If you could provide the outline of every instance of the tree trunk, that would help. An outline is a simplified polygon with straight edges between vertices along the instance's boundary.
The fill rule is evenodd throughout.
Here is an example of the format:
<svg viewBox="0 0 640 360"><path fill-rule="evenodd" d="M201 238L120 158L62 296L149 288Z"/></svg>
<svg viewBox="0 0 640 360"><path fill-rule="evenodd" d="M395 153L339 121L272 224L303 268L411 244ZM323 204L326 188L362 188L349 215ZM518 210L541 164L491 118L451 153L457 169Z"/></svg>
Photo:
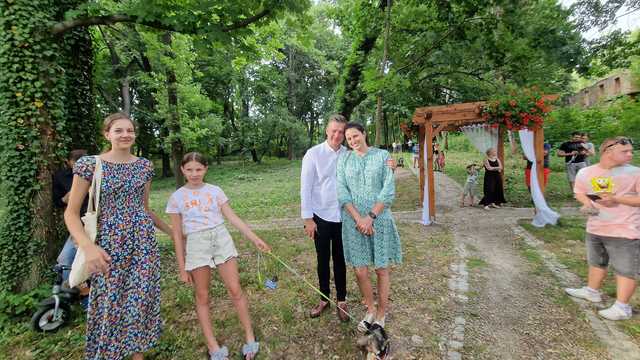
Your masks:
<svg viewBox="0 0 640 360"><path fill-rule="evenodd" d="M380 21L380 10L384 11L387 6L387 1L381 1L377 9L370 3L364 4L362 9L368 12L372 16L361 16L362 20L357 26L363 29L363 34L354 43L345 63L344 71L337 89L337 103L336 108L339 113L349 119L355 107L363 101L367 96L359 85L362 80L362 73L370 53L374 47L381 30Z"/></svg>
<svg viewBox="0 0 640 360"><path fill-rule="evenodd" d="M180 138L180 121L178 107L177 82L175 72L170 66L167 66L166 72L167 92L169 115L167 127L171 136L171 153L176 184L176 189L184 185L184 178L182 172L179 171L184 151L182 142ZM167 46L166 55L171 58L175 58L175 54L171 50L172 37L171 32L165 32L162 37L163 43Z"/></svg>
<svg viewBox="0 0 640 360"><path fill-rule="evenodd" d="M308 148L312 147L314 143L314 135L317 119L317 115L316 117L314 113L314 116L311 117L311 121L310 121L308 134L309 144Z"/></svg>
<svg viewBox="0 0 640 360"><path fill-rule="evenodd" d="M288 88L287 104L288 110L292 117L297 117L297 100L296 93L294 56L295 50L293 47L289 46L288 49L289 53L287 71L287 90ZM287 156L288 160L293 160L293 135L293 129L289 129L287 136Z"/></svg>
<svg viewBox="0 0 640 360"><path fill-rule="evenodd" d="M294 143L293 145L294 140L293 129L289 129L287 139L287 156L288 160L293 160L294 158Z"/></svg>
<svg viewBox="0 0 640 360"><path fill-rule="evenodd" d="M218 145L218 150L216 156L216 163L217 165L221 165L222 161L222 157L224 152L224 146L221 144Z"/></svg>
<svg viewBox="0 0 640 360"><path fill-rule="evenodd" d="M376 123L375 144L378 146L382 145L383 141L383 131L384 133L384 139L388 139L387 132L388 125L387 125L383 110L383 90L381 89L377 95L376 118ZM384 36L383 41L383 57L380 66L380 78L384 79L387 64L388 50L388 42L390 23L391 0L386 0L387 4L385 14ZM385 145L389 142L385 141Z"/></svg>
<svg viewBox="0 0 640 360"><path fill-rule="evenodd" d="M53 37L46 27L52 22L61 20L65 11L79 4L72 0L64 4L34 1L0 2L0 45L0 137L0 181L3 185L3 197L5 201L0 218L0 290L19 291L29 290L42 283L42 276L48 267L48 260L53 257L61 242L59 229L62 221L52 204L52 174L66 155L70 146L92 148L95 127L90 87L91 79L91 57L81 58L91 52L91 43L87 30L79 29L59 37ZM73 52L85 54L74 58Z"/></svg>
<svg viewBox="0 0 640 360"><path fill-rule="evenodd" d="M66 73L66 116L68 127L66 132L72 139L67 149L85 149L91 154L98 153L96 134L98 133L96 125L95 102L93 94L94 89L93 72L93 65L94 59L92 45L92 38L87 28L79 28L64 34L65 41L74 44L68 50L67 58L69 63Z"/></svg>
<svg viewBox="0 0 640 360"><path fill-rule="evenodd" d="M163 146L161 146L160 151L162 162L162 178L166 178L173 177L173 174L171 166L171 157L169 153L165 150ZM169 137L169 131L167 127L167 120L165 120L165 124L161 127L160 136L163 142Z"/></svg>
<svg viewBox="0 0 640 360"><path fill-rule="evenodd" d="M257 152L255 148L252 148L250 151L252 158L252 159L255 163L259 163L261 162L259 157L258 156Z"/></svg>

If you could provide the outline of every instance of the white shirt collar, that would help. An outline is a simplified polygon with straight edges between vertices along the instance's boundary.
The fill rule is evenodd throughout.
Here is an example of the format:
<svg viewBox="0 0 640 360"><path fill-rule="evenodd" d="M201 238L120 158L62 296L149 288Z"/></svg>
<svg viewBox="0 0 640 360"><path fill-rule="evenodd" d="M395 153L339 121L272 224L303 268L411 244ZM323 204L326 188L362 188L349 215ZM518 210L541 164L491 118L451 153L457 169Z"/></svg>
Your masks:
<svg viewBox="0 0 640 360"><path fill-rule="evenodd" d="M340 153L346 149L345 146L341 144L339 149L338 150L334 150L328 143L328 140L324 140L326 141L323 143L326 150L336 153Z"/></svg>

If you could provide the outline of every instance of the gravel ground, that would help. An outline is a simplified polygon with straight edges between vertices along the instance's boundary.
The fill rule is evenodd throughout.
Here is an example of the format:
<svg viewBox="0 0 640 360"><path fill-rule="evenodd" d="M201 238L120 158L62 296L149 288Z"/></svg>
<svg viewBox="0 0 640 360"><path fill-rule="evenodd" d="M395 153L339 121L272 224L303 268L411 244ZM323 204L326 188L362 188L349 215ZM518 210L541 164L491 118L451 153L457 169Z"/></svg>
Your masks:
<svg viewBox="0 0 640 360"><path fill-rule="evenodd" d="M512 225L520 218L532 216L531 209L508 208L485 210L480 207L459 207L460 186L449 178L441 174L436 174L437 203L440 223L452 229L456 245L466 249L467 264L476 264L469 272L468 302L460 305L458 312L464 315L465 325L464 343L459 352L463 358L484 359L610 359L608 353L577 306L568 301L554 276L540 263L536 261L536 255L522 245L522 241L513 231Z"/></svg>

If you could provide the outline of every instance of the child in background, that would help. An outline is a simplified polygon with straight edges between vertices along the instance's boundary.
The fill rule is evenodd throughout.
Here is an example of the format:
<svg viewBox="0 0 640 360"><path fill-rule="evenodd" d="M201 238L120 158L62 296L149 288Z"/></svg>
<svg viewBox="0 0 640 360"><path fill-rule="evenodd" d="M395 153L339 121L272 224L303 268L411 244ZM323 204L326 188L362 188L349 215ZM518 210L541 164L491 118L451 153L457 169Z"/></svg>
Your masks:
<svg viewBox="0 0 640 360"><path fill-rule="evenodd" d="M221 188L203 182L208 166L206 159L200 153L190 152L183 157L181 168L187 183L171 195L166 210L170 217L173 225L173 237L180 279L187 284L194 283L196 311L207 345L211 360L227 360L230 354L225 346L220 347L214 336L209 314L209 286L211 275L211 268L216 268L225 285L233 303L245 332L246 343L241 350L245 359L254 359L259 349L252 327L246 297L241 288L236 258L238 254L232 239L224 224L223 215L232 224L261 251L266 252L270 251L270 247L252 231L244 221L237 216L230 206L228 199Z"/></svg>
<svg viewBox="0 0 640 360"><path fill-rule="evenodd" d="M444 150L440 150L438 154L437 155L436 160L437 166L439 170L440 171L444 173L445 167L445 154Z"/></svg>
<svg viewBox="0 0 640 360"><path fill-rule="evenodd" d="M477 183L478 175L478 165L474 164L471 164L466 167L467 177L462 194L461 205L463 208L465 205L465 197L468 195L470 199L470 206L475 206L475 188Z"/></svg>

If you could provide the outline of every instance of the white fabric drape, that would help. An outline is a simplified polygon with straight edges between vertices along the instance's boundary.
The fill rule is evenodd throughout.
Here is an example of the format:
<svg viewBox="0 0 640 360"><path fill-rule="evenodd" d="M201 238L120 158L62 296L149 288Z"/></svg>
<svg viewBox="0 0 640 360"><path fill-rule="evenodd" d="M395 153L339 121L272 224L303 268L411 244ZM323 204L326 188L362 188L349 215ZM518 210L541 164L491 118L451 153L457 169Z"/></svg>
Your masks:
<svg viewBox="0 0 640 360"><path fill-rule="evenodd" d="M532 225L538 227L543 227L548 224L556 225L559 217L559 214L550 208L547 204L538 182L536 157L533 132L529 130L520 130L519 135L523 151L528 160L532 162L531 175L531 180L530 178L532 197L536 210L536 214L532 222Z"/></svg>
<svg viewBox="0 0 640 360"><path fill-rule="evenodd" d="M425 139L423 148L424 161L423 165L425 170L424 172L425 174L423 194L424 194L423 199L423 204L422 219L421 221L423 225L431 225L431 217L429 211L429 187L428 183L429 179L428 168L427 164L428 160L427 144L427 140Z"/></svg>
<svg viewBox="0 0 640 360"><path fill-rule="evenodd" d="M460 130L464 133L474 146L477 150L484 154L489 148L497 149L499 128L494 128L486 124L478 124L476 125L472 125L461 127Z"/></svg>

